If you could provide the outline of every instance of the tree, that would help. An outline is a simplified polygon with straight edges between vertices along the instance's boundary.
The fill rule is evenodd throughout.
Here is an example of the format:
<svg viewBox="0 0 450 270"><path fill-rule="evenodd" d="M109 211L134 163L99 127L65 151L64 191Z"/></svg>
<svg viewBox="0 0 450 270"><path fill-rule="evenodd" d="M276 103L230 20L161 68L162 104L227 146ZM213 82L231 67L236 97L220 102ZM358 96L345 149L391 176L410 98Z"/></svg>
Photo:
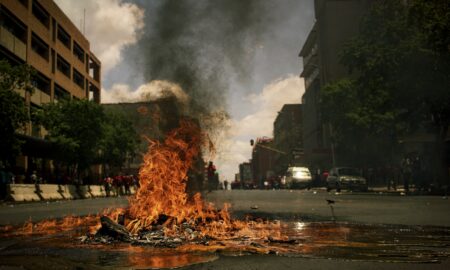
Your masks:
<svg viewBox="0 0 450 270"><path fill-rule="evenodd" d="M103 163L120 170L127 159L128 158L134 156L139 144L139 138L132 124L123 113L114 112L106 113L106 121L104 121L102 126L103 132L103 136L101 142L101 159Z"/></svg>
<svg viewBox="0 0 450 270"><path fill-rule="evenodd" d="M450 84L449 51L449 21L450 15L448 1L435 0L431 1L415 0L406 5L404 1L383 0L375 2L366 17L362 21L359 34L345 45L341 53L341 62L350 70L351 76L322 88L321 99L325 120L332 124L336 143L341 146L357 146L362 155L355 154L356 160L364 160L375 163L384 156L392 157L392 150L384 151L397 147L400 138L419 129L434 131L437 136L437 148L443 149L442 145L450 123L450 92L447 88Z"/></svg>
<svg viewBox="0 0 450 270"><path fill-rule="evenodd" d="M46 138L57 145L59 148L59 155L56 160L65 162L71 170L70 174L74 177L94 163L98 158L100 147L100 143L103 136L103 131L102 124L105 120L105 115L101 106L91 101L85 100L63 100L56 103L51 103L44 105L39 117L42 124L48 132Z"/></svg>
<svg viewBox="0 0 450 270"><path fill-rule="evenodd" d="M12 66L5 60L1 60L0 63L0 144L0 161L7 163L13 163L15 158L20 152L21 141L14 135L17 131L24 127L29 120L29 115L27 106L25 104L25 100L14 90L23 90L26 92L32 92L32 88L30 83L30 79L33 73L32 69L27 65Z"/></svg>

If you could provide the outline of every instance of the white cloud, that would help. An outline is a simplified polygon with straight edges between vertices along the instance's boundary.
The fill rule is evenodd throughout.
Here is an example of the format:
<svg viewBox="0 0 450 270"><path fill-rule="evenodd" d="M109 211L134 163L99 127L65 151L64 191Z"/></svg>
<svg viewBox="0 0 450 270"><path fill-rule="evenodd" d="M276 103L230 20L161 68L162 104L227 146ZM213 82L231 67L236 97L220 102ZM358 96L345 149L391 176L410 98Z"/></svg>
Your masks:
<svg viewBox="0 0 450 270"><path fill-rule="evenodd" d="M102 89L102 103L134 102L143 101L153 101L159 99L163 97L171 96L175 96L179 102L186 105L189 99L188 95L184 92L180 86L174 83L167 81L159 80L155 80L140 86L136 89L130 89L129 85L121 84L114 84L111 89L106 91Z"/></svg>
<svg viewBox="0 0 450 270"><path fill-rule="evenodd" d="M222 181L225 179L234 181L234 174L238 172L238 164L250 160L252 147L250 146L249 139L265 136L272 137L273 129L273 123L277 114L281 109L284 104L292 104L301 102L301 97L304 92L304 80L295 75L291 75L274 81L267 85L259 95L254 94L248 97L248 102L257 109L254 113L246 116L239 120L231 120L229 134L222 134L222 139L217 141L221 142L216 160Z"/></svg>
<svg viewBox="0 0 450 270"><path fill-rule="evenodd" d="M121 52L127 46L133 44L138 40L140 31L144 28L144 11L134 4L130 3L126 3L122 0L79 0L75 1L71 0L54 0L63 11L82 32L84 28L86 37L90 41L91 49L102 63L102 71L104 75L121 61ZM84 16L84 9L86 13L85 27L82 27L82 23Z"/></svg>

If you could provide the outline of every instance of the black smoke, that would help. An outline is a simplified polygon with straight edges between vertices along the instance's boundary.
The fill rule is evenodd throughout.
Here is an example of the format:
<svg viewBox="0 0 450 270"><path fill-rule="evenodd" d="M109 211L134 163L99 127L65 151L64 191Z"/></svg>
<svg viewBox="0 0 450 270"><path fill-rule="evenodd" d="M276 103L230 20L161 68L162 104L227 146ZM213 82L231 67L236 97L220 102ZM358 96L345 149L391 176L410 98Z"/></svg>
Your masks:
<svg viewBox="0 0 450 270"><path fill-rule="evenodd" d="M138 43L138 49L134 59L142 70L146 81L157 80L166 80L179 84L190 97L190 112L195 116L208 114L212 112L226 109L226 96L229 89L231 80L243 83L250 78L253 69L255 52L259 45L262 35L273 20L269 11L274 1L256 0L162 0L158 1L133 1L145 9L145 27L143 35Z"/></svg>

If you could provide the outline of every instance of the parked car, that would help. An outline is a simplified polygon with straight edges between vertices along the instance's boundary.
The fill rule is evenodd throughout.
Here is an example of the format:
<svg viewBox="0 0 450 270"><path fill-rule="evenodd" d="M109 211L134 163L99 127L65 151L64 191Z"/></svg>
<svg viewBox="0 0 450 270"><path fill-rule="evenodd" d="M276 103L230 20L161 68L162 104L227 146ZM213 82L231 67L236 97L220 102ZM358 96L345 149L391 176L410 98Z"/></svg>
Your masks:
<svg viewBox="0 0 450 270"><path fill-rule="evenodd" d="M290 189L301 188L305 188L309 189L311 187L312 181L311 173L307 167L289 167L287 171L283 180L285 183L286 188L292 188Z"/></svg>
<svg viewBox="0 0 450 270"><path fill-rule="evenodd" d="M337 193L341 191L341 189L354 190L367 191L368 188L367 181L362 175L361 171L357 168L345 167L336 167L331 169L327 178L327 191L330 191L332 189L336 189Z"/></svg>

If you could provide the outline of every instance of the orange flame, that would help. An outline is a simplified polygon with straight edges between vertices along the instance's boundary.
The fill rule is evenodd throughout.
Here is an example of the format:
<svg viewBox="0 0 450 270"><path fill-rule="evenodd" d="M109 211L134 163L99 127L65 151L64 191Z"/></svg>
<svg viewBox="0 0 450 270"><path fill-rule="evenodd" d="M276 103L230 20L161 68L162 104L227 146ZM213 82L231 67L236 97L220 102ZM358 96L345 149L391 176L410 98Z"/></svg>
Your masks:
<svg viewBox="0 0 450 270"><path fill-rule="evenodd" d="M126 226L132 233L136 233L144 229L150 229L151 225L158 221L160 216L164 215L169 218L164 224L166 228L170 228L170 224L180 224L184 222L194 225L200 222L204 223L208 220L221 221L223 229L230 226L230 220L228 212L226 208L220 211L214 210L212 206L204 204L199 193L189 199L186 193L186 185L188 172L194 161L199 155L204 141L204 137L200 130L199 126L191 122L186 121L182 121L179 128L169 133L163 144L152 141L150 144L148 153L144 156L144 163L139 172L140 186L134 198L130 200L129 215L136 218ZM170 233L170 229L166 233Z"/></svg>
<svg viewBox="0 0 450 270"><path fill-rule="evenodd" d="M106 215L117 221L119 214L125 214L125 227L133 234L137 234L142 231L151 230L154 225L162 225L165 236L183 236L188 240L206 236L220 240L230 240L241 237L261 239L270 235L274 237L281 237L281 224L277 222L249 221L232 220L228 211L229 205L225 204L221 210L216 210L212 204L206 204L202 199L199 192L190 199L186 192L187 176L194 163L201 155L202 146L208 147L209 138L203 134L197 124L187 121L181 121L180 127L169 133L163 143L156 141L150 141L149 149L145 156L139 174L140 186L135 195L130 201L129 209L121 209L105 210L102 215ZM99 228L98 219L99 215L94 216L80 217L69 216L61 220L48 220L37 223L28 222L16 233L23 234L49 234L83 228L93 233ZM189 233L182 228L183 223L188 225L193 233Z"/></svg>

